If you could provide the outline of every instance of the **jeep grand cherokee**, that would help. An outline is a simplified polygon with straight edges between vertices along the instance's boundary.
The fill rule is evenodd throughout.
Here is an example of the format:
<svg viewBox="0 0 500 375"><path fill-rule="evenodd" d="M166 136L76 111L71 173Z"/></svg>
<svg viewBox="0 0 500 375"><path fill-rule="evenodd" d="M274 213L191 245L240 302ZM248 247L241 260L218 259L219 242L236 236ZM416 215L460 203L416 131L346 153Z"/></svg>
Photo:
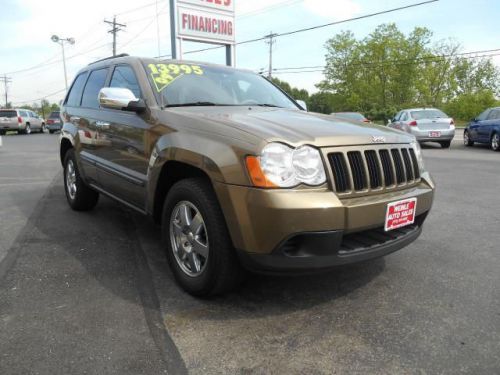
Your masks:
<svg viewBox="0 0 500 375"><path fill-rule="evenodd" d="M289 96L264 78L249 71L193 62L119 56L92 63L78 73L64 101L61 114L64 123L61 136L60 151L67 200L74 210L89 210L95 206L100 194L104 194L143 214L151 215L161 225L168 260L177 281L186 290L195 295L211 295L224 292L236 286L244 274L243 269L271 273L315 272L336 266L382 256L406 246L419 236L425 218L432 205L434 185L423 164L420 149L413 136L391 129L306 112Z"/></svg>

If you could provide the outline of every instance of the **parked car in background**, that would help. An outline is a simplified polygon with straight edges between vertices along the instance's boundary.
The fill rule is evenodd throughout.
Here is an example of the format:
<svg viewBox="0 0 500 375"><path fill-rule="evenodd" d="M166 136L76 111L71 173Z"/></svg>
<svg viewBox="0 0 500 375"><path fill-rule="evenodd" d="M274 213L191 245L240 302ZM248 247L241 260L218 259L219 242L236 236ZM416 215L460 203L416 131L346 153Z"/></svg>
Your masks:
<svg viewBox="0 0 500 375"><path fill-rule="evenodd" d="M0 135L4 134L8 131L16 131L20 134L29 134L33 131L38 131L43 134L45 127L45 120L43 119L37 114L29 110L23 109L0 109Z"/></svg>
<svg viewBox="0 0 500 375"><path fill-rule="evenodd" d="M500 151L500 107L490 108L486 110L477 117L471 120L464 131L464 144L469 147L474 145L476 143L489 144L492 150L496 151Z"/></svg>
<svg viewBox="0 0 500 375"><path fill-rule="evenodd" d="M50 134L52 134L57 131L60 131L62 127L62 122L60 118L60 112L58 111L52 111L46 121L47 125L47 129L49 130Z"/></svg>
<svg viewBox="0 0 500 375"><path fill-rule="evenodd" d="M333 112L335 113L331 113L331 115L339 119L344 119L362 122L366 123L370 123L372 122L363 115L363 114L356 112Z"/></svg>
<svg viewBox="0 0 500 375"><path fill-rule="evenodd" d="M455 124L453 119L440 110L432 108L416 108L414 109L408 109L400 111L393 119L389 121L389 127L407 132L415 136L418 142L424 142L429 141L438 143L444 148L449 148L455 135Z"/></svg>

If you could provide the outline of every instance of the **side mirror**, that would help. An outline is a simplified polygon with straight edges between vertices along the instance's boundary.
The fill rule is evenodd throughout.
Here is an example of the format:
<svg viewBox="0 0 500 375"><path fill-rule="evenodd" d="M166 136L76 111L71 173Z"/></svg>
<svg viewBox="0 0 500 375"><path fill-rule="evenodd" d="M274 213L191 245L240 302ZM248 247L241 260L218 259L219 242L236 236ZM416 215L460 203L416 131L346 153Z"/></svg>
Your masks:
<svg viewBox="0 0 500 375"><path fill-rule="evenodd" d="M477 118L473 118L472 117L471 122L478 122L478 119Z"/></svg>
<svg viewBox="0 0 500 375"><path fill-rule="evenodd" d="M98 96L99 103L102 108L140 112L146 109L146 106L143 100L135 97L131 90L126 88L106 87L100 90Z"/></svg>
<svg viewBox="0 0 500 375"><path fill-rule="evenodd" d="M302 110L307 112L308 111L307 107L307 103L306 105L305 101L301 100L295 100L299 106L300 106Z"/></svg>
<svg viewBox="0 0 500 375"><path fill-rule="evenodd" d="M390 125L393 121L390 119L387 120L387 125Z"/></svg>

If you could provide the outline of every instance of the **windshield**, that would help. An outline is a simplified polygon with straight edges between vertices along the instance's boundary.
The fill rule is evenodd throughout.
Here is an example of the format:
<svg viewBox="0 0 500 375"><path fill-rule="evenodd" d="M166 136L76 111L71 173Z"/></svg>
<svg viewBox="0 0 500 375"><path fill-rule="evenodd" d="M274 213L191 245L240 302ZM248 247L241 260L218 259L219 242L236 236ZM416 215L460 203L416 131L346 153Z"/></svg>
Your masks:
<svg viewBox="0 0 500 375"><path fill-rule="evenodd" d="M161 96L162 104L168 107L183 106L209 106L213 105L228 106L262 106L298 109L296 105L281 91L264 78L254 73L237 70L232 68L187 64L181 64L166 61L159 63L144 64L153 89Z"/></svg>
<svg viewBox="0 0 500 375"><path fill-rule="evenodd" d="M13 110L0 110L0 117L12 118L17 117L17 112Z"/></svg>
<svg viewBox="0 0 500 375"><path fill-rule="evenodd" d="M60 113L58 112L52 112L49 117L51 119L58 119L60 117Z"/></svg>
<svg viewBox="0 0 500 375"><path fill-rule="evenodd" d="M448 118L448 116L443 112L439 110L423 110L421 111L412 111L411 114L412 119L417 120L425 119L440 118Z"/></svg>

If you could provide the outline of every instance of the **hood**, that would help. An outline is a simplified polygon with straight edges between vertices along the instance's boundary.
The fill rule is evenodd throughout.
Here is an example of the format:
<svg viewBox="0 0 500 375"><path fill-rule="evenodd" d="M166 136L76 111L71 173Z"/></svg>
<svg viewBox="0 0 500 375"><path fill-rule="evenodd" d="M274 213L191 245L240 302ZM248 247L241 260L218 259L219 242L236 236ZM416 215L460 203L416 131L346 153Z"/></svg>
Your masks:
<svg viewBox="0 0 500 375"><path fill-rule="evenodd" d="M319 147L342 146L381 143L409 143L413 141L414 137L403 132L383 126L362 123L336 118L331 116L295 110L277 108L249 107L243 106L229 107L186 107L169 109L180 115L195 118L200 121L214 122L231 127L263 139L269 142L274 141L280 141L295 146L308 144Z"/></svg>

